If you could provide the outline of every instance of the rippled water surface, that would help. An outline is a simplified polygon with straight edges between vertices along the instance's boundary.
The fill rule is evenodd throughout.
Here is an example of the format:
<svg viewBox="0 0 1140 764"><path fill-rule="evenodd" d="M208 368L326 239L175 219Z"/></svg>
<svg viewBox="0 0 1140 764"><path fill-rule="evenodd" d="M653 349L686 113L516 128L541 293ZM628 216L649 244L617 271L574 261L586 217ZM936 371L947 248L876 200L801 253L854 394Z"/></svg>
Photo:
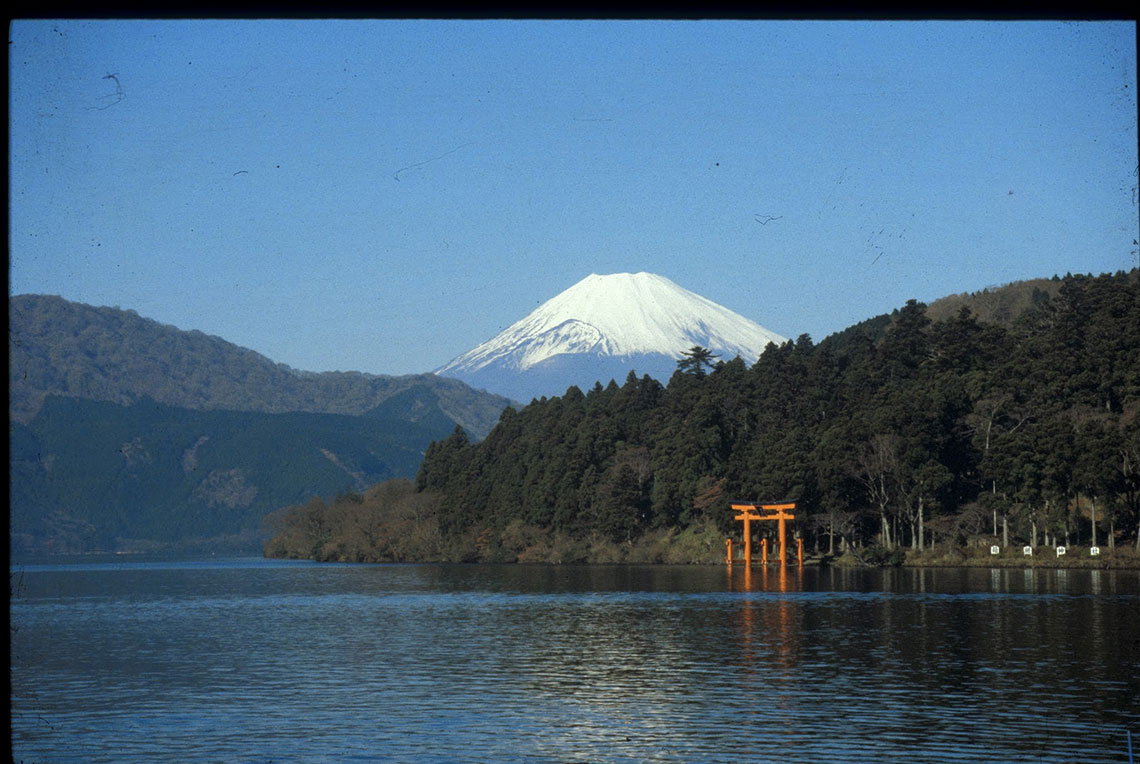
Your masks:
<svg viewBox="0 0 1140 764"><path fill-rule="evenodd" d="M786 573L703 567L357 566L252 560L201 562L118 562L11 566L12 754L22 762L1086 762L1128 762L1126 731L1131 730L1140 761L1140 574L1131 571L897 570L788 569Z"/></svg>

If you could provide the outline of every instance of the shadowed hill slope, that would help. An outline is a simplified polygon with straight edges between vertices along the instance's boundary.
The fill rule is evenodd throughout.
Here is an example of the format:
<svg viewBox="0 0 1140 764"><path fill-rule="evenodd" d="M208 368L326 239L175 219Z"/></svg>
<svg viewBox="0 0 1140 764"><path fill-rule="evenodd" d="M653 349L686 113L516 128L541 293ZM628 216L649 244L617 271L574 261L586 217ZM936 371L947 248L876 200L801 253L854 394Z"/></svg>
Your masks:
<svg viewBox="0 0 1140 764"><path fill-rule="evenodd" d="M37 413L45 397L50 394L127 404L146 396L167 405L199 410L226 410L277 413L298 411L350 415L364 414L390 397L414 387L430 391L438 401L438 409L478 439L492 428L509 399L474 390L456 380L440 378L433 374L390 376L350 372L304 372L279 364L255 352L198 331L186 331L142 317L132 310L84 305L53 296L23 295L9 298L9 359L10 417L26 424ZM410 419L427 412L421 408L407 412Z"/></svg>

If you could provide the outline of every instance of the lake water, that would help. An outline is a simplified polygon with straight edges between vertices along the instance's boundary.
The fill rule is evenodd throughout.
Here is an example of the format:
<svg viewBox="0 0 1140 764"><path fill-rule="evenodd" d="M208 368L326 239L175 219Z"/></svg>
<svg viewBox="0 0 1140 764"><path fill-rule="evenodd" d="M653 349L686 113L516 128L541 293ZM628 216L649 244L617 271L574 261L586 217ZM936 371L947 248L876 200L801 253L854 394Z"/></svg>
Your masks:
<svg viewBox="0 0 1140 764"><path fill-rule="evenodd" d="M91 562L10 567L12 756L20 762L884 762L1128 762L1127 730L1140 761L1140 574L1134 571L945 569L734 571L721 567L355 566L245 559L202 562Z"/></svg>

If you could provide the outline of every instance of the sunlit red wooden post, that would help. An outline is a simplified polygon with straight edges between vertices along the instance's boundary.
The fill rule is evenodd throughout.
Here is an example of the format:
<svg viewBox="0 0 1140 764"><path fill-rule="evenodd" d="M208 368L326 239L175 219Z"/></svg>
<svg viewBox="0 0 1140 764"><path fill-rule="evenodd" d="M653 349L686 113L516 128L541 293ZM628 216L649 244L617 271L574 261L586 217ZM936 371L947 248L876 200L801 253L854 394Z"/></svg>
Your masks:
<svg viewBox="0 0 1140 764"><path fill-rule="evenodd" d="M779 555L779 561L781 566L785 565L787 557L786 554L786 529L783 516L782 515L778 517Z"/></svg>
<svg viewBox="0 0 1140 764"><path fill-rule="evenodd" d="M798 565L802 566L804 558L803 551L803 541L802 537L797 537L797 549Z"/></svg>
<svg viewBox="0 0 1140 764"><path fill-rule="evenodd" d="M752 516L746 513L743 517L744 551L744 562L747 568L751 566L751 539L750 522Z"/></svg>
<svg viewBox="0 0 1140 764"><path fill-rule="evenodd" d="M732 556L732 540L733 539L729 538L725 540L726 546L726 564L731 565L733 561Z"/></svg>
<svg viewBox="0 0 1140 764"><path fill-rule="evenodd" d="M743 522L744 552L744 565L751 567L751 529L750 524L752 520L758 520L762 518L757 514L755 505L749 504L732 504L732 508L739 511L735 519Z"/></svg>
<svg viewBox="0 0 1140 764"><path fill-rule="evenodd" d="M756 516L756 512L750 512L733 504L732 509L739 509L743 510L740 514L736 515L736 520L741 520L744 524L744 567L750 567L752 563L752 528L750 524L752 520Z"/></svg>
<svg viewBox="0 0 1140 764"><path fill-rule="evenodd" d="M768 539L766 538L761 539L762 555L762 565L767 566L768 562Z"/></svg>

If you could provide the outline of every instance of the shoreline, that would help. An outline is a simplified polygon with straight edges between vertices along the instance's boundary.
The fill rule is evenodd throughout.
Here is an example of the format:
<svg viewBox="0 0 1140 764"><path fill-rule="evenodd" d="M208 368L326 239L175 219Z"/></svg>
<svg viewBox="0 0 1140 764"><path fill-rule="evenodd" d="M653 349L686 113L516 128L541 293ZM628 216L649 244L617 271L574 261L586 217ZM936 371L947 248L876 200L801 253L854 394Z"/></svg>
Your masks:
<svg viewBox="0 0 1140 764"><path fill-rule="evenodd" d="M1020 560L1006 559L989 560L985 559L970 559L955 561L934 560L926 561L907 561L897 565L871 565L852 560L835 560L825 561L817 558L805 560L802 567L823 567L881 569L899 568L903 569L964 568L1026 570L1131 570L1140 571L1140 560L1133 559L1061 561L1053 560L1038 560L1030 564ZM779 568L778 564L770 562L766 565L753 562L752 569ZM734 561L731 567L744 569L743 561ZM801 567L794 561L789 561L786 567ZM719 563L728 566L725 562Z"/></svg>
<svg viewBox="0 0 1140 764"><path fill-rule="evenodd" d="M601 547L584 546L573 549L529 549L521 553L480 555L446 554L409 555L398 559L386 559L384 555L300 555L279 549L277 554L267 553L267 549L171 550L74 552L59 554L9 554L10 565L33 560L88 561L94 557L105 557L124 562L172 559L183 560L207 560L230 556L337 563L392 564L435 564L644 565L727 565L725 558L703 544L693 545L683 550L666 545L655 550L631 546L619 551L608 545ZM866 549L859 555L848 552L837 555L807 553L803 566L819 567L828 566L851 568L973 568L1006 569L1140 570L1140 553L1130 545L1110 551L1102 547L1100 555L1091 555L1088 547L1067 547L1066 554L1058 556L1053 548L1040 548L1031 556L1022 555L1020 546L1004 554L992 555L986 547L944 547L918 552L900 549L887 553ZM732 568L744 568L742 556L732 560ZM758 556L753 556L752 569L764 568ZM791 568L799 565L793 553L786 564ZM778 564L770 558L767 568L779 568Z"/></svg>
<svg viewBox="0 0 1140 764"><path fill-rule="evenodd" d="M1065 553L1058 555L1054 547L1034 547L1032 555L1024 555L1022 547L1010 547L1008 551L993 555L989 549L976 547L959 547L947 550L928 550L921 552L906 551L903 563L904 567L969 567L1027 569L1140 569L1140 554L1131 546L1114 549L1100 548L1100 554L1092 555L1088 546L1070 546L1064 547Z"/></svg>
<svg viewBox="0 0 1140 764"><path fill-rule="evenodd" d="M808 567L817 568L831 567L851 569L992 569L1019 570L1087 570L1140 571L1140 558L1133 557L1069 559L1065 560L1037 558L1032 562L1011 558L970 558L953 561L939 559L907 561L896 565L871 565L847 558L829 559L815 557L806 559L802 565L793 560L787 563L786 568ZM681 562L670 561L650 562L643 561L581 560L560 562L538 561L508 561L402 560L398 562L381 560L319 560L309 557L269 556L253 551L242 554L226 555L222 558L308 561L333 564L390 565L509 565L555 567L568 566L620 566L625 567L654 566L680 566L727 567L744 570L743 560L734 560L730 567L724 560ZM152 553L70 553L72 554L13 556L9 558L9 567L52 562L90 562L94 556L118 562L159 562L169 560L191 561L220 559L214 555L167 555ZM779 564L752 562L752 570L779 569Z"/></svg>

